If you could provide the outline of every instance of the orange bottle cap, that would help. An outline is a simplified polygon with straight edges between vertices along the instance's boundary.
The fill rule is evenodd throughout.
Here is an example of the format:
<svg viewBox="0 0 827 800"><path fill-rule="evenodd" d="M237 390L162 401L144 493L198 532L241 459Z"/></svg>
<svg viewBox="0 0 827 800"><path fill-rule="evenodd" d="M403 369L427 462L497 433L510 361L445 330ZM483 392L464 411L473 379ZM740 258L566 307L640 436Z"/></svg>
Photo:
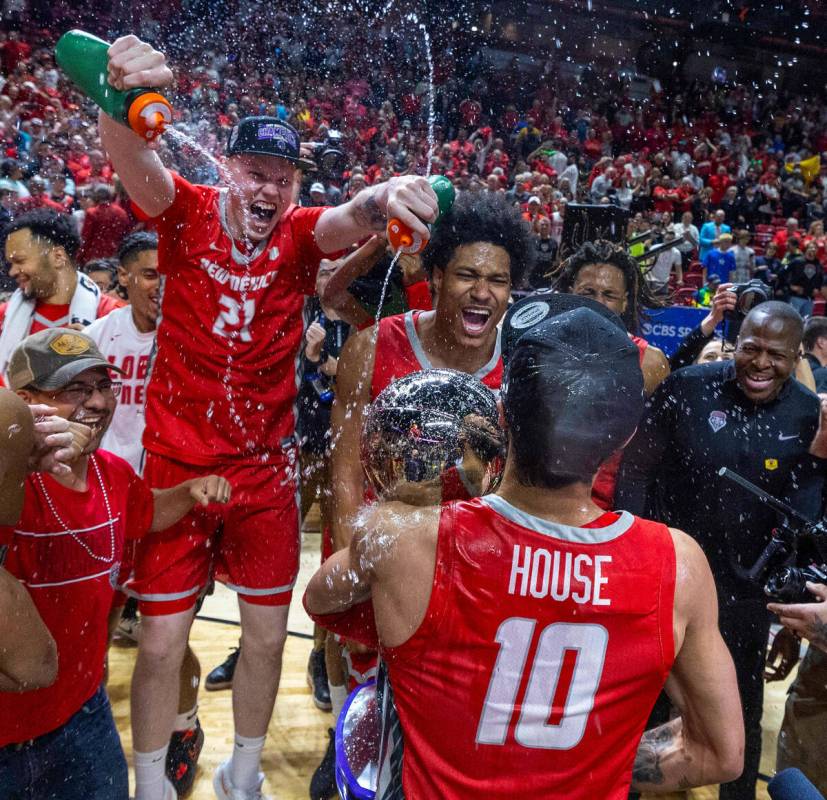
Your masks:
<svg viewBox="0 0 827 800"><path fill-rule="evenodd" d="M391 246L395 251L410 254L420 253L427 243L427 238L423 238L409 228L398 219L392 218L387 225L387 237Z"/></svg>
<svg viewBox="0 0 827 800"><path fill-rule="evenodd" d="M149 141L153 140L163 132L165 128L172 120L172 107L165 97L155 92L145 92L137 97L130 106L128 112L128 123L130 128L143 138Z"/></svg>

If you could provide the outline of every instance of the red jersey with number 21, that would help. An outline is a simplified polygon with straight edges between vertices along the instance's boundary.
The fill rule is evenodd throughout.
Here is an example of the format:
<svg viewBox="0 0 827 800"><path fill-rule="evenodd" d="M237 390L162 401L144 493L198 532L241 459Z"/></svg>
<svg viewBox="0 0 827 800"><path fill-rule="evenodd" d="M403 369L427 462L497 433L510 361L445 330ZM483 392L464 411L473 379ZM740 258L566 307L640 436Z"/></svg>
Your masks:
<svg viewBox="0 0 827 800"><path fill-rule="evenodd" d="M648 716L673 663L674 544L666 526L623 513L607 513L582 529L560 525L526 514L496 495L443 506L439 527L435 576L428 610L421 626L403 646L382 649L402 737L381 767L377 798L399 797L399 782L407 800L485 798L489 800L512 800L516 797L617 800L626 799L635 754Z"/></svg>
<svg viewBox="0 0 827 800"><path fill-rule="evenodd" d="M268 240L260 244L248 259L237 250L226 226L227 190L191 184L173 173L176 194L172 206L155 220L159 236L159 269L164 278L161 321L157 336L157 350L147 395L145 449L190 464L208 465L230 461L246 463L272 463L282 461L282 441L293 435L305 295L315 294L315 277L322 254L314 239L315 224L325 208L288 207Z"/></svg>

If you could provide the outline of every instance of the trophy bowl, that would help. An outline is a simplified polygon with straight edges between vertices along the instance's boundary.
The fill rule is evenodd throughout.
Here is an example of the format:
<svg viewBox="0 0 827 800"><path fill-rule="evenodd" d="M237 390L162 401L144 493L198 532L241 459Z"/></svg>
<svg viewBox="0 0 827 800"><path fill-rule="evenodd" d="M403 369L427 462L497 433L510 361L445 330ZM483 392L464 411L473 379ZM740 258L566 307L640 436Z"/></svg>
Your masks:
<svg viewBox="0 0 827 800"><path fill-rule="evenodd" d="M494 490L501 479L504 462L506 439L500 425L496 398L492 391L471 375L448 369L432 369L408 374L387 386L367 409L360 439L361 459L365 474L379 499L400 501L420 506L476 497Z"/></svg>

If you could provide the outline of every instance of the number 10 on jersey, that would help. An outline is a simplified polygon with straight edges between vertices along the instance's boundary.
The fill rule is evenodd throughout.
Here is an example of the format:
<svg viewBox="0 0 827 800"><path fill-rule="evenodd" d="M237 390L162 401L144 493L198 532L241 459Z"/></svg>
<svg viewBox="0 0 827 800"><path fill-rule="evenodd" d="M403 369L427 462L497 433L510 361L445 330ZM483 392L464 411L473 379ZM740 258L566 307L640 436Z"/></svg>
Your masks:
<svg viewBox="0 0 827 800"><path fill-rule="evenodd" d="M565 750L573 748L582 740L602 674L608 642L608 631L601 625L556 622L547 626L540 633L514 733L517 744L531 748ZM537 620L513 616L500 624L495 639L500 647L488 688L476 736L477 744L505 745L530 650L535 637Z"/></svg>

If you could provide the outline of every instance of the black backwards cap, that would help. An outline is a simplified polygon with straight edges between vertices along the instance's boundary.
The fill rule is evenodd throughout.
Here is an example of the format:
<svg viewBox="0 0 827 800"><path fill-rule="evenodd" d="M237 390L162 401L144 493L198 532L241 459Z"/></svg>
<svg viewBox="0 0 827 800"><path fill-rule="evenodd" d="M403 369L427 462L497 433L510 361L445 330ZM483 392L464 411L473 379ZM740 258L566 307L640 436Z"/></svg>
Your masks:
<svg viewBox="0 0 827 800"><path fill-rule="evenodd" d="M638 349L630 339L619 317L598 303L590 302L556 312L553 316L542 315L539 321L525 329L511 348L502 392L505 415L512 433L512 445L519 475L536 485L543 485L542 474L590 481L602 463L632 435L644 410L643 381ZM546 299L559 306L561 295L545 295ZM573 301L565 298L561 303L571 306Z"/></svg>
<svg viewBox="0 0 827 800"><path fill-rule="evenodd" d="M623 332L627 330L621 318L614 312L602 304L588 297L552 291L546 289L534 293L523 298L510 306L504 318L501 337L502 358L507 362L521 336L541 322L564 312L579 308L588 308L612 322Z"/></svg>
<svg viewBox="0 0 827 800"><path fill-rule="evenodd" d="M245 153L274 156L289 161L304 170L316 169L315 161L301 157L300 149L301 145L299 134L294 127L276 117L262 116L255 116L242 118L232 129L228 143L227 155L235 155Z"/></svg>

